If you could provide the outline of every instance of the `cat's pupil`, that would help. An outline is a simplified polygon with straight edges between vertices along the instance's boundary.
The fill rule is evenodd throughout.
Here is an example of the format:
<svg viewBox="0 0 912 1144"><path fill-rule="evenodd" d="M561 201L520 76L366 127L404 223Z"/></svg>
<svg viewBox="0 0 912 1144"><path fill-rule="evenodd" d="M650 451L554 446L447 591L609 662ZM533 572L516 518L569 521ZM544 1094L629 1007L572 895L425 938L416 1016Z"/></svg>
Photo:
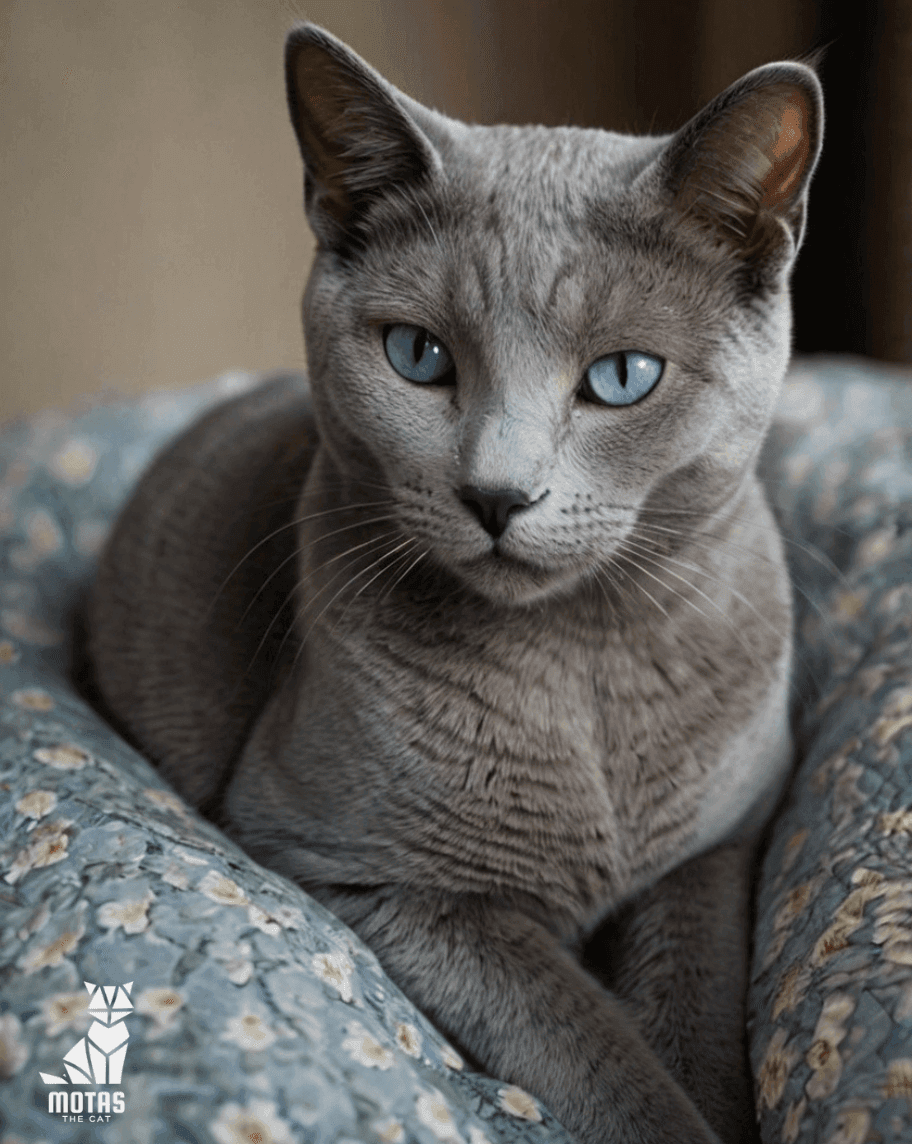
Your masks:
<svg viewBox="0 0 912 1144"><path fill-rule="evenodd" d="M412 348L413 360L416 365L422 360L427 342L427 338L426 331L422 329L417 329Z"/></svg>

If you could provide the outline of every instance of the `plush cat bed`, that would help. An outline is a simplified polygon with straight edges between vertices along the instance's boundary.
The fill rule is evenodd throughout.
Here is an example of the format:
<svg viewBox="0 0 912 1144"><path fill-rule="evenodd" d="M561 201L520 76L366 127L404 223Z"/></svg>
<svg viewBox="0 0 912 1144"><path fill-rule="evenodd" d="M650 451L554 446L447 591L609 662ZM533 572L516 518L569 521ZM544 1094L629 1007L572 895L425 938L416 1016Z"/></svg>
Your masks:
<svg viewBox="0 0 912 1144"><path fill-rule="evenodd" d="M256 384L252 375L232 375L196 390L68 414L43 413L0 432L0 1078L0 1141L274 1142L309 1141L558 1141L570 1139L544 1108L523 1091L474 1073L384 976L372 955L344 926L287 881L259 867L184 804L80 699L67 677L67 636L73 610L113 516L152 453L206 405ZM796 586L797 640L793 713L801 763L791 792L776 820L759 884L757 941L749 1006L751 1046L763 1140L853 1142L909 1139L912 1108L912 542L912 379L859 361L799 363L790 378L762 467L784 531ZM131 984L125 995L89 994L83 985Z"/></svg>
<svg viewBox="0 0 912 1144"><path fill-rule="evenodd" d="M800 362L787 386L761 469L786 540L796 594L797 631L793 720L800 764L786 802L776 817L759 884L758 917L749 1008L751 1053L764 1141L824 1141L831 1144L912 1140L912 521L912 376L859 361L836 363Z"/></svg>

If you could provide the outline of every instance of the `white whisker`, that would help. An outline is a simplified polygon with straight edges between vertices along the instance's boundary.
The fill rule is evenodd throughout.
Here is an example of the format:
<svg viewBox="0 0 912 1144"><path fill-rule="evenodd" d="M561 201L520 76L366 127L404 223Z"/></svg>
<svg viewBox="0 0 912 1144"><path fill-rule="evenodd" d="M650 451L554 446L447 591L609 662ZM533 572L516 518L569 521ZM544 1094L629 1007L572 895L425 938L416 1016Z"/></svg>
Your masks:
<svg viewBox="0 0 912 1144"><path fill-rule="evenodd" d="M633 547L641 557L660 567L664 567L668 563L673 563L685 569L702 575L713 582L721 584L736 598L746 606L775 634L781 634L774 624L765 616L745 597L728 583L712 573L695 565L691 565L662 553L656 553L643 544L627 538L624 542L624 547ZM708 602L721 614L725 614L714 600L691 581L666 567L668 573L680 580Z"/></svg>
<svg viewBox="0 0 912 1144"><path fill-rule="evenodd" d="M785 544L790 544L803 552L845 583L845 577L832 560L817 547L789 536L776 525L768 525L736 516L729 517L732 522L752 529L757 528L781 538ZM697 510L671 509L643 509L640 517L693 516L706 518L706 514ZM843 529L833 529L837 534L851 538L851 533Z"/></svg>
<svg viewBox="0 0 912 1144"><path fill-rule="evenodd" d="M373 507L390 507L397 503L391 498L385 501L366 502L359 504L341 506L291 520L279 526L252 546L234 566L222 582L216 592L204 618L204 623L211 617L211 613L223 591L242 566L248 560L264 545L284 531L297 526L330 514Z"/></svg>
<svg viewBox="0 0 912 1144"><path fill-rule="evenodd" d="M380 600L387 600L394 589L401 581L408 574L429 554L426 549L400 573L388 588L384 590Z"/></svg>
<svg viewBox="0 0 912 1144"><path fill-rule="evenodd" d="M437 247L439 253L446 261L447 253L440 237L437 233L421 203L415 197L414 204L420 212Z"/></svg>
<svg viewBox="0 0 912 1144"><path fill-rule="evenodd" d="M404 556L393 562L393 564L379 570L355 592L352 598L348 603L340 614L333 629L341 622L348 610L357 598L381 575L389 571L397 563L404 558L407 559L410 552L407 552ZM425 551L419 559L423 558L427 553ZM419 562L415 560L415 565Z"/></svg>
<svg viewBox="0 0 912 1144"><path fill-rule="evenodd" d="M388 559L401 549L407 546L413 548L418 542L412 538L408 538L389 551L383 554L363 569L351 575L323 607L310 624L301 639L301 649L305 646L316 625L326 612L345 590L349 587L361 576L368 572L379 563ZM296 623L300 622L306 610L337 578L338 574L309 601L295 619Z"/></svg>
<svg viewBox="0 0 912 1144"><path fill-rule="evenodd" d="M298 580L279 606L262 636L252 657L251 664L256 660L267 640L279 616L289 602L311 578L336 561L370 545L380 546L385 543L390 543L399 537L397 530L391 530L367 541L351 547L312 569L305 576ZM336 573L319 592L315 594L314 599L329 587L347 569L343 568ZM283 637L279 650L283 647L294 626L293 622ZM310 600L304 607L310 606Z"/></svg>
<svg viewBox="0 0 912 1144"><path fill-rule="evenodd" d="M710 581L723 584L730 593L748 608L775 634L780 634L775 625L753 603L737 590L711 573L697 566L691 566L661 553L659 559L652 559L653 563L664 566L665 562L672 562L702 575ZM810 677L819 688L821 685L808 658L793 648L793 652ZM721 612L716 603L693 583L670 569L665 569L672 575L681 580L706 599ZM638 554L645 559L650 559L649 550L637 544ZM734 622L725 617L732 626Z"/></svg>
<svg viewBox="0 0 912 1144"><path fill-rule="evenodd" d="M611 566L623 576L632 582L666 617L668 621L675 629L680 637L699 654L699 649L695 647L690 639L679 623L677 623L654 597L634 578L612 559ZM666 711L671 714L674 722L680 734L682 741L686 741L687 736L678 711L674 704L666 705ZM655 658L651 657L654 669L660 672L672 688L667 674ZM619 583L614 585L630 599L633 599L632 594L628 593ZM633 606L637 607L634 599Z"/></svg>
<svg viewBox="0 0 912 1144"><path fill-rule="evenodd" d="M689 543L698 544L712 551L718 550L719 545L746 553L755 559L759 559L772 568L779 570L779 563L763 553L757 553L752 549L729 539L719 541L703 535L688 533L680 529L673 529L638 521L637 530L644 530L677 536ZM824 622L831 625L831 621L822 608L804 588L795 581L794 577L789 577L791 585ZM839 577L847 587L848 581L840 572Z"/></svg>
<svg viewBox="0 0 912 1144"><path fill-rule="evenodd" d="M289 562L297 557L300 550L295 549L292 553L279 563L265 579L247 606L238 622L237 627L242 623L257 600L269 583ZM317 539L321 541L328 538L359 527L364 527L385 521L396 519L396 514L387 514L365 520L360 520L326 533L321 533ZM332 557L319 567L321 569L351 553L371 542L370 540L361 545L356 545L344 552Z"/></svg>
<svg viewBox="0 0 912 1144"><path fill-rule="evenodd" d="M631 564L643 574L651 578L667 591L675 595L695 611L705 620L712 622L711 617L693 601L657 576L650 572L624 552L620 558ZM754 666L758 668L761 667L752 650L741 638L736 626L717 605L713 604L720 615L724 618ZM650 563L658 564L657 560ZM693 588L692 584L688 585Z"/></svg>

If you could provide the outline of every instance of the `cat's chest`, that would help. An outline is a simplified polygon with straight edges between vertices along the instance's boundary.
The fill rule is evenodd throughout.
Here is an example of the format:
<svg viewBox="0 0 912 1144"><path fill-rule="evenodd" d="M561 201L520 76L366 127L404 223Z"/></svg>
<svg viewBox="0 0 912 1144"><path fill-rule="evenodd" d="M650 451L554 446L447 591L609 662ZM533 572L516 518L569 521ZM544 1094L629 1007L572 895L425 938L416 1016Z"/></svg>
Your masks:
<svg viewBox="0 0 912 1144"><path fill-rule="evenodd" d="M469 892L508 886L565 906L580 918L598 910L682 860L701 830L701 817L724 744L745 709L731 665L669 663L661 650L639 645L595 624L543 625L470 626L425 640L388 629L361 658L368 680L383 687L384 665L396 664L386 681L396 706L394 755L405 760L410 778L407 793L389 792L404 835L420 837L425 872Z"/></svg>

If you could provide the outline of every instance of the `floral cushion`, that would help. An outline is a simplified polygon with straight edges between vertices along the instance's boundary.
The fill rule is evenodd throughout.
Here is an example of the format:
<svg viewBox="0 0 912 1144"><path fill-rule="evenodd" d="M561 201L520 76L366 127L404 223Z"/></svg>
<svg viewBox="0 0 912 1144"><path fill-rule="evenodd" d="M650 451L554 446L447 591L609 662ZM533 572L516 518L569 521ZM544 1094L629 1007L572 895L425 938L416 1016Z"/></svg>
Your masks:
<svg viewBox="0 0 912 1144"><path fill-rule="evenodd" d="M787 386L762 468L787 544L796 593L797 648L793 707L799 766L789 796L776 818L760 879L750 1015L751 1051L764 1141L856 1144L912 1140L912 376L847 359L840 363L800 363Z"/></svg>
<svg viewBox="0 0 912 1144"><path fill-rule="evenodd" d="M374 957L348 929L286 880L258 866L187 806L88 707L68 680L68 635L74 610L112 518L151 455L203 408L256 383L256 376L235 374L195 390L70 414L44 413L0 431L0 1078L0 1143L51 1141L167 1142L416 1141L570 1141L545 1108L520 1090L473 1072L382 973ZM762 465L788 544L796 586L798 635L793 708L801 761L792 793L777 819L759 885L757 946L750 1002L751 1049L765 1141L907 1139L912 1098L912 873L906 874L912 825L912 487L912 387L867 363L798 363Z"/></svg>

